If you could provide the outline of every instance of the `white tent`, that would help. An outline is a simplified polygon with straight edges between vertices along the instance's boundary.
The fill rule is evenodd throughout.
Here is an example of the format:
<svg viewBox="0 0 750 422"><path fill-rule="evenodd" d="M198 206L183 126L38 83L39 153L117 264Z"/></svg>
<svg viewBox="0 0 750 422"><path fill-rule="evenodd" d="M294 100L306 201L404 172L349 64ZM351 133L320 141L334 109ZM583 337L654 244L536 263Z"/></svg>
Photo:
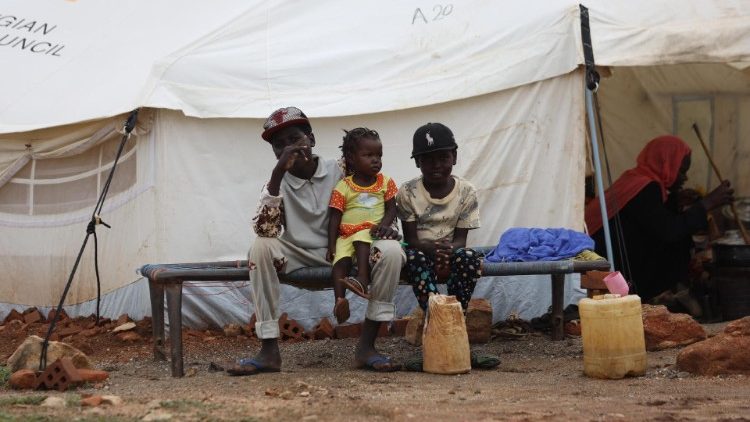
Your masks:
<svg viewBox="0 0 750 422"><path fill-rule="evenodd" d="M71 2L7 0L0 13L0 147L0 313L15 307L56 305L85 234L85 227L119 142L121 128L128 111L142 106L136 135L129 141L101 217L114 227L98 229L104 313L113 317L125 311L136 317L149 313L147 286L135 269L146 263L211 261L243 258L253 238L249 225L260 189L273 163L273 154L259 136L263 118L278 106L297 105L311 117L320 156L336 157L342 128L366 126L379 130L385 146L384 171L402 182L419 173L408 158L413 129L429 121L441 121L453 129L460 145L457 172L479 187L483 228L470 234L471 245L494 244L505 229L516 226L583 228L583 179L587 164L579 12L577 2L548 0L521 5L478 1L426 4L415 1L295 2L225 0L206 3L128 1ZM739 193L748 194L748 128L750 77L742 64L750 61L750 4L719 0L588 2L596 62L613 70L601 86L603 122L615 174L631 165L636 152L651 137L668 131L688 135L682 122L701 118L729 177L745 178ZM475 294L492 299L496 320L515 310L527 318L544 312L549 304L549 284L543 276L482 280ZM187 322L196 325L246 320L251 312L247 285L187 288L185 302ZM331 313L331 292L313 293L285 287L282 299L284 312L308 325ZM66 303L70 312L89 314L96 294L92 250L87 251ZM398 294L398 312L406 313L415 303L408 288ZM353 315L361 315L362 303L356 301Z"/></svg>

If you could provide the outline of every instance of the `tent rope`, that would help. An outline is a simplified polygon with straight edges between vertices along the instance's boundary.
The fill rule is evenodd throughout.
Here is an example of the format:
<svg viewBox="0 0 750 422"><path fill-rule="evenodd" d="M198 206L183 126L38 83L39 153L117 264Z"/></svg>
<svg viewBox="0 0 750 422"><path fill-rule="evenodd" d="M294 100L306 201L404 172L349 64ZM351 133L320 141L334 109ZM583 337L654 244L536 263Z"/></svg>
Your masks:
<svg viewBox="0 0 750 422"><path fill-rule="evenodd" d="M103 187L89 222L86 228L86 234L62 294L55 312L44 339L40 356L39 366L39 370L42 371L46 368L47 363L46 358L50 338L60 317L64 302L72 283L75 274L90 236L94 236L94 263L97 286L96 317L96 325L99 325L100 319L100 308L101 290L99 269L98 262L98 239L96 233L96 226L100 224L108 228L112 228L100 218L100 214L114 175L115 170L125 145L130 138L131 133L135 127L138 114L138 109L134 109L130 114L124 125L124 133L115 158L107 179Z"/></svg>

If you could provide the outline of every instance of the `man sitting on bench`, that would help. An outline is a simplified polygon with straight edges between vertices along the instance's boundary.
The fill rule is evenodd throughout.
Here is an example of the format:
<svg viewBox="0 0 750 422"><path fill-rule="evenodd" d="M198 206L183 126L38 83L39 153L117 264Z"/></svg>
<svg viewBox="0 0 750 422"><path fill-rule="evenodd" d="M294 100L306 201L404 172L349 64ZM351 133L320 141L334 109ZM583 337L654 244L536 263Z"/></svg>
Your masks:
<svg viewBox="0 0 750 422"><path fill-rule="evenodd" d="M248 266L256 317L256 333L262 342L261 351L253 358L241 359L228 367L227 372L233 375L250 375L262 372L279 372L282 361L278 346L279 330L279 273L286 273L302 267L331 265L326 259L328 243L328 205L332 190L343 174L336 160L325 160L312 154L315 138L309 121L304 113L296 107L287 107L274 111L265 122L262 138L270 143L277 160L269 179L262 192L253 228L257 236L248 254ZM392 320L395 312L394 298L405 256L397 239L398 233L394 230L372 243L370 255L371 275L370 297L360 338L355 353L357 367L384 372L399 370L401 366L376 351L375 342L380 324Z"/></svg>

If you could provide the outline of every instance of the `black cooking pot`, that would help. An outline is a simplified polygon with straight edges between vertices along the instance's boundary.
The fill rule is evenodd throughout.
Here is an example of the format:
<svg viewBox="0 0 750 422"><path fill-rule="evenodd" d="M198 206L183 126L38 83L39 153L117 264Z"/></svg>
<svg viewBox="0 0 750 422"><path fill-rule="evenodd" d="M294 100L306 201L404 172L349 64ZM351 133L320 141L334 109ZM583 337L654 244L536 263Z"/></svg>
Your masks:
<svg viewBox="0 0 750 422"><path fill-rule="evenodd" d="M714 244L712 249L713 249L714 262L721 267L750 267L750 245L740 245L718 244Z"/></svg>

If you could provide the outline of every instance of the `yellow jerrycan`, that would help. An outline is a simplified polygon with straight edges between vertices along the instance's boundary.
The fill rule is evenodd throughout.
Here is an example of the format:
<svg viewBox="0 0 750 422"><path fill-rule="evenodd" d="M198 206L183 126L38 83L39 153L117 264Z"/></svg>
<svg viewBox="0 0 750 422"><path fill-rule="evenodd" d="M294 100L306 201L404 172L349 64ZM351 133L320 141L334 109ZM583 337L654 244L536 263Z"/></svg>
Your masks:
<svg viewBox="0 0 750 422"><path fill-rule="evenodd" d="M428 302L428 311L423 333L423 370L428 373L443 374L455 374L466 373L471 370L471 361L469 343L462 306L455 296L435 295L430 295Z"/></svg>
<svg viewBox="0 0 750 422"><path fill-rule="evenodd" d="M584 372L588 377L611 379L618 379L628 376L635 376L645 374L647 363L640 296L634 295L623 296L608 294L596 296L592 299L585 298L579 301L579 308L583 345Z"/></svg>

